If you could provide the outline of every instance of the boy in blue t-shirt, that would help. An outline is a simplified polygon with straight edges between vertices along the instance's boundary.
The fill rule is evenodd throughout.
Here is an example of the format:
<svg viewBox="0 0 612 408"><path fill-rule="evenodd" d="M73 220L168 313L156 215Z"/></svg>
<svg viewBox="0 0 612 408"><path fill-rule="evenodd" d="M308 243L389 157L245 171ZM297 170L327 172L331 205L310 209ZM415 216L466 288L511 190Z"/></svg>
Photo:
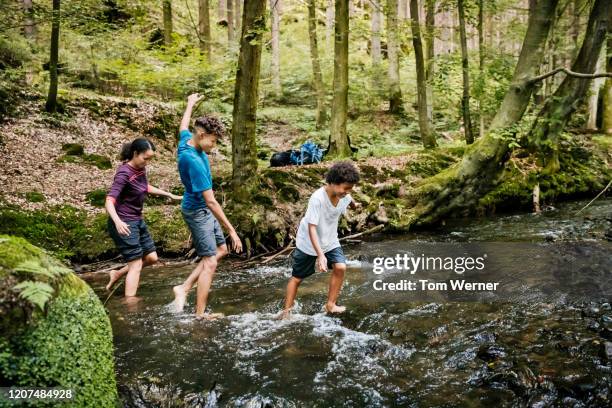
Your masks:
<svg viewBox="0 0 612 408"><path fill-rule="evenodd" d="M205 313L208 295L218 261L228 253L220 221L229 233L233 249L237 252L242 252L242 244L234 228L223 212L222 208L215 198L212 188L212 178L208 156L216 144L218 138L224 135L224 126L216 117L206 116L197 118L194 123L195 134L191 133L188 129L193 108L203 97L197 94L193 94L188 97L187 106L180 125L180 137L177 153L178 170L185 189L182 202L182 215L192 234L193 244L197 254L201 259L197 266L183 284L174 286L175 304L177 311L182 311L188 292L196 281L198 282L196 299L196 318L215 318L223 315Z"/></svg>

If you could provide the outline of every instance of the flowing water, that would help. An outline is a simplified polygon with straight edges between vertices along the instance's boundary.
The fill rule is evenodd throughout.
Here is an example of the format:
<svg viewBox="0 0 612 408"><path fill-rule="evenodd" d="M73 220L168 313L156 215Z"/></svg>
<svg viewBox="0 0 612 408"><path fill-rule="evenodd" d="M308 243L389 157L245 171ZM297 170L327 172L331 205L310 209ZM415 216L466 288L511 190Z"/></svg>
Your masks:
<svg viewBox="0 0 612 408"><path fill-rule="evenodd" d="M317 273L304 281L299 290L297 308L289 319L277 320L290 270L289 258L272 265L233 270L223 261L215 277L209 303L211 310L227 316L214 322L193 320L194 292L189 298L184 314L174 314L168 305L172 300L172 286L181 283L194 266L146 269L141 276L140 302L127 307L116 294L107 304L114 332L117 379L125 407L223 406L271 407L313 406L405 406L409 407L452 406L610 406L612 395L612 313L610 306L612 263L609 238L612 219L612 199L597 201L581 214L575 214L586 202L566 203L539 214L517 214L448 223L439 229L394 236L382 235L344 248L350 262L340 300L349 310L341 316L329 316L320 311L326 297L329 273ZM488 254L487 269L475 275L478 281L500 281L500 294L429 291L379 292L372 289L373 281L380 277L389 282L413 277L396 268L381 275L372 274L375 257L392 257L406 253L416 256L431 250L439 255L455 253ZM104 275L89 279L96 292L103 298ZM443 279L437 271L420 271L418 277ZM455 277L470 279L470 271Z"/></svg>

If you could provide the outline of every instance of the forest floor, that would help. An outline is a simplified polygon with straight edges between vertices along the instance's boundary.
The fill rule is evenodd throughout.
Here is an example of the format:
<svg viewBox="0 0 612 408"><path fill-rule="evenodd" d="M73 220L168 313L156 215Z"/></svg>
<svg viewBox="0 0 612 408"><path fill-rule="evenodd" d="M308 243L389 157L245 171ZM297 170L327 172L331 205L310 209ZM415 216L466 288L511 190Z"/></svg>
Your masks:
<svg viewBox="0 0 612 408"><path fill-rule="evenodd" d="M0 155L4 163L0 168L0 232L21 235L61 257L80 262L114 256L114 248L105 231L104 198L119 162L117 156L122 144L142 136L152 138L157 148L155 159L147 170L150 184L181 194L182 189L175 163L176 134L182 107L177 105L79 93L65 93L62 114L50 115L40 112L44 102L40 95L30 95L21 101L14 116L0 125ZM272 152L296 148L308 138L325 145L327 135L315 129L312 108L270 106L259 109L258 134L258 153L262 181L260 191L248 205L233 202L228 182L231 175L231 157L227 139L211 157L215 192L252 253L285 246L293 235L311 193L321 184L328 164L269 168L268 160ZM426 150L421 147L415 122L409 118L400 119L382 112L353 115L348 125L352 143L359 150L354 157L363 177L353 196L364 205L360 212L351 214L340 226L342 234L355 233L380 222L390 229L401 221L405 206L403 199L409 190L425 177L431 176L460 160L464 150L461 129L441 133L438 150ZM532 157L518 152L509 160L501 182L495 190L481 199L481 205L474 213L491 212L505 207L529 209L533 184L540 182L544 203L564 198L593 195L600 191L609 179L612 144L609 136L576 134L566 141L561 171L558 175L542 178ZM181 219L179 205L157 198L149 198L146 204L146 218L162 253L173 254L185 253L188 248L188 232ZM222 120L229 120L229 113L220 112Z"/></svg>

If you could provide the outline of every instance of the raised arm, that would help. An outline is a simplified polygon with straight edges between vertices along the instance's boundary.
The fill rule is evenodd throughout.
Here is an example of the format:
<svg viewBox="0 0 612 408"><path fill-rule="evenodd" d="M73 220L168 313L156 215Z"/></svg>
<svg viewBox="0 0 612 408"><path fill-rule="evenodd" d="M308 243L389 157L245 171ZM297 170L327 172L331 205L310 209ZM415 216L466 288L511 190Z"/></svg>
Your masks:
<svg viewBox="0 0 612 408"><path fill-rule="evenodd" d="M196 93L189 95L187 100L187 104L180 126L179 131L189 130L189 126L193 109L196 104L205 97Z"/></svg>

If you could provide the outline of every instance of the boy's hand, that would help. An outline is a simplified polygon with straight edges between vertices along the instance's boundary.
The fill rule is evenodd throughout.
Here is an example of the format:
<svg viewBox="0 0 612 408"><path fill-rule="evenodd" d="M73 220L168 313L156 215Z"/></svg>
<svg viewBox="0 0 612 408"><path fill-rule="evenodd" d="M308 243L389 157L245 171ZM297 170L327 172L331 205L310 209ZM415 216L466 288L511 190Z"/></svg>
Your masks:
<svg viewBox="0 0 612 408"><path fill-rule="evenodd" d="M323 255L318 257L317 258L316 265L319 272L326 272L327 270L327 260L325 256Z"/></svg>
<svg viewBox="0 0 612 408"><path fill-rule="evenodd" d="M232 232L231 234L230 232L230 236L231 242L232 240L231 246L237 254L242 252L242 243L236 232Z"/></svg>
<svg viewBox="0 0 612 408"><path fill-rule="evenodd" d="M195 93L188 96L187 103L193 106L194 105L198 102L204 98L204 96L197 93Z"/></svg>

